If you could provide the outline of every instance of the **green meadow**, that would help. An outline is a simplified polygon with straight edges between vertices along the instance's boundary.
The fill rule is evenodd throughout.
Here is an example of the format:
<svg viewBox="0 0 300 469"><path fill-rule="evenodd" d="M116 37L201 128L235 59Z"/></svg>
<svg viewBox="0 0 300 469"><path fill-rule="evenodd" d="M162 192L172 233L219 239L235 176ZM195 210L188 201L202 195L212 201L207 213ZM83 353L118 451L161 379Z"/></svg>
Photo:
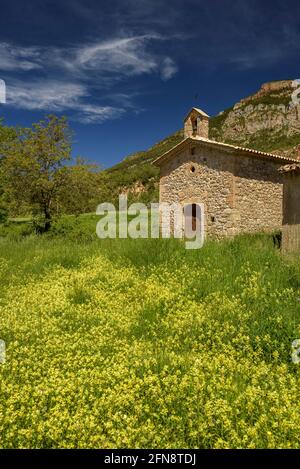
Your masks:
<svg viewBox="0 0 300 469"><path fill-rule="evenodd" d="M63 217L47 234L35 235L29 220L12 221L0 227L0 338L6 343L6 362L0 365L0 448L300 448L299 407L300 367L291 361L292 341L300 337L300 258L284 259L269 235L239 236L233 240L207 241L201 250L186 250L179 240L125 239L98 239L95 234L97 216L87 215L78 217Z"/></svg>

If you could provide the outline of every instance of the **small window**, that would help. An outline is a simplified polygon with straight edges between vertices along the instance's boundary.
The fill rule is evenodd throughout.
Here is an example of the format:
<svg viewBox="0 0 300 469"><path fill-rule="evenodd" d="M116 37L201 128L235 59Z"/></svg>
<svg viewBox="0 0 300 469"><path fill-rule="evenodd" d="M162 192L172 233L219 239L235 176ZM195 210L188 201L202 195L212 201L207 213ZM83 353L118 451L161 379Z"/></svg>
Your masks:
<svg viewBox="0 0 300 469"><path fill-rule="evenodd" d="M197 123L197 119L195 119L192 121L192 125L193 135L196 135L197 133L197 129L198 127Z"/></svg>
<svg viewBox="0 0 300 469"><path fill-rule="evenodd" d="M191 166L190 170L193 174L195 171L195 166Z"/></svg>
<svg viewBox="0 0 300 469"><path fill-rule="evenodd" d="M211 222L213 222L214 224L215 220L215 216L211 216Z"/></svg>
<svg viewBox="0 0 300 469"><path fill-rule="evenodd" d="M191 155L194 155L195 153L195 147L191 147L190 152Z"/></svg>

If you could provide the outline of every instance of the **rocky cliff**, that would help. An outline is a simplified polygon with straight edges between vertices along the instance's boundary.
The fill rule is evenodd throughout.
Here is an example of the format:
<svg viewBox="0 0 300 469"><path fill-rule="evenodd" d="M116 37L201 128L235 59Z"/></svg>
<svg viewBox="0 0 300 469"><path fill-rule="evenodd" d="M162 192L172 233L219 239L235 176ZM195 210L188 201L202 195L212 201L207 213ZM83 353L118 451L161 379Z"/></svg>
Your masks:
<svg viewBox="0 0 300 469"><path fill-rule="evenodd" d="M263 84L259 91L252 95L241 100L232 107L222 112L211 119L210 132L210 138L253 148L265 151L287 154L300 157L300 105L292 102L292 95L295 90L292 80L285 80L273 82Z"/></svg>

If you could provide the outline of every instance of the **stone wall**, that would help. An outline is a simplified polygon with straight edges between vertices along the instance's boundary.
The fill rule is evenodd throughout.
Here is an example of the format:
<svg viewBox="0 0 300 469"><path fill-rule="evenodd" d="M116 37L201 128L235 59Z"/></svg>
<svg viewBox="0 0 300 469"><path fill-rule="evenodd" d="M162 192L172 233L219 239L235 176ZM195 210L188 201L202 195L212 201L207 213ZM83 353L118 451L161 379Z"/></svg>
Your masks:
<svg viewBox="0 0 300 469"><path fill-rule="evenodd" d="M298 172L291 171L283 174L284 179L283 198L283 224L294 225L300 224L300 171Z"/></svg>
<svg viewBox="0 0 300 469"><path fill-rule="evenodd" d="M282 249L284 253L292 253L296 251L300 251L300 171L290 171L292 172L283 173L284 180L283 193L283 216L282 239Z"/></svg>
<svg viewBox="0 0 300 469"><path fill-rule="evenodd" d="M205 233L214 237L231 236L241 232L270 231L281 227L282 217L282 175L277 172L282 163L272 160L238 153L231 149L227 151L203 144L192 144L163 164L161 168L160 191L160 202L197 203L203 203L205 208Z"/></svg>
<svg viewBox="0 0 300 469"><path fill-rule="evenodd" d="M300 252L300 224L296 225L287 225L287 224L282 226L282 252L285 254L293 254L296 252Z"/></svg>
<svg viewBox="0 0 300 469"><path fill-rule="evenodd" d="M191 137L198 138L196 137L204 138L208 138L209 134L209 120L208 116L204 116L202 115L198 112L194 110L192 110L187 117L184 122L184 138ZM194 131L193 122L196 121L197 123L197 129L195 130Z"/></svg>

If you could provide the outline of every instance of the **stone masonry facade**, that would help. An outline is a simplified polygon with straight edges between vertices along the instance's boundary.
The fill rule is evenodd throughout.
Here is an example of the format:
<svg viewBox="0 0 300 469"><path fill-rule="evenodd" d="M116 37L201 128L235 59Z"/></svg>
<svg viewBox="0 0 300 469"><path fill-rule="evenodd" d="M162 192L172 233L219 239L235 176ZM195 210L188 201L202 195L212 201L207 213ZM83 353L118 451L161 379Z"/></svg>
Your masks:
<svg viewBox="0 0 300 469"><path fill-rule="evenodd" d="M227 152L222 149L214 148L201 142L201 145L191 143L161 166L160 191L160 202L187 204L192 203L204 203L205 217L204 224L205 234L220 238L226 236L233 236L239 233L251 233L259 231L272 231L281 227L282 219L282 175L277 171L283 162L249 155L240 154L236 151Z"/></svg>

